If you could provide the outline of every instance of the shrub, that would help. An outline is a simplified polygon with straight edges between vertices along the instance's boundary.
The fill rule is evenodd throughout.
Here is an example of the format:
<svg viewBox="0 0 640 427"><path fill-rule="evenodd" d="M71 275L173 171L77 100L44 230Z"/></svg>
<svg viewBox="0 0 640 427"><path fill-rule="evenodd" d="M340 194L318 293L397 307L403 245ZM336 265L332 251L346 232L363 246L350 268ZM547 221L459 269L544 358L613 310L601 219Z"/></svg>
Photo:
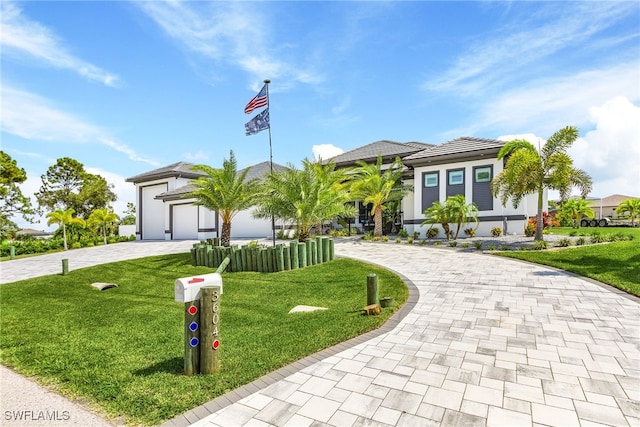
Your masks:
<svg viewBox="0 0 640 427"><path fill-rule="evenodd" d="M509 246L505 244L502 244L501 246L501 250L503 251L507 251L510 250Z"/></svg>
<svg viewBox="0 0 640 427"><path fill-rule="evenodd" d="M427 244L427 240L425 238L424 240L420 240L420 245L425 245Z"/></svg>
<svg viewBox="0 0 640 427"><path fill-rule="evenodd" d="M408 237L407 239L407 243L409 244L413 244L414 240L413 237Z"/></svg>
<svg viewBox="0 0 640 427"><path fill-rule="evenodd" d="M472 228L467 228L463 230L464 234L470 237L471 238L475 237L476 233L476 229Z"/></svg>
<svg viewBox="0 0 640 427"><path fill-rule="evenodd" d="M70 248L73 249L78 249L82 247L81 243L79 242L74 242L72 243Z"/></svg>
<svg viewBox="0 0 640 427"><path fill-rule="evenodd" d="M535 225L533 225L530 223L528 223L525 227L524 232L525 236L529 237L533 237L535 234Z"/></svg>
<svg viewBox="0 0 640 427"><path fill-rule="evenodd" d="M440 246L441 244L441 242L440 241L436 241L432 244L435 246Z"/></svg>
<svg viewBox="0 0 640 427"><path fill-rule="evenodd" d="M402 241L403 240L399 237L397 238L396 238L395 242L397 243L401 243Z"/></svg>
<svg viewBox="0 0 640 427"><path fill-rule="evenodd" d="M389 240L389 236L384 235L382 238L383 243L384 242L388 242Z"/></svg>
<svg viewBox="0 0 640 427"><path fill-rule="evenodd" d="M432 239L438 236L439 232L439 229L435 227L430 227L426 232L426 237L430 239Z"/></svg>
<svg viewBox="0 0 640 427"><path fill-rule="evenodd" d="M603 237L597 233L593 233L590 238L590 240L592 244L603 243L604 241Z"/></svg>
<svg viewBox="0 0 640 427"><path fill-rule="evenodd" d="M453 240L454 241L449 241L449 246L452 247L456 247L457 245L457 241Z"/></svg>
<svg viewBox="0 0 640 427"><path fill-rule="evenodd" d="M482 250L483 246L483 245L482 241L476 241L475 240L474 245L477 250Z"/></svg>
<svg viewBox="0 0 640 427"><path fill-rule="evenodd" d="M549 244L547 241L541 240L535 240L532 246L533 251L534 250L544 250L548 248Z"/></svg>
<svg viewBox="0 0 640 427"><path fill-rule="evenodd" d="M583 237L579 237L576 241L576 245L579 246L581 246L585 244L586 243L586 239Z"/></svg>
<svg viewBox="0 0 640 427"><path fill-rule="evenodd" d="M420 236L420 232L418 231L414 231L413 234L413 239L415 240L419 240Z"/></svg>
<svg viewBox="0 0 640 427"><path fill-rule="evenodd" d="M556 245L559 247L567 247L571 245L571 240L567 238L563 238L559 240Z"/></svg>
<svg viewBox="0 0 640 427"><path fill-rule="evenodd" d="M495 244L490 244L488 248L488 250L492 251L496 250L496 248Z"/></svg>
<svg viewBox="0 0 640 427"><path fill-rule="evenodd" d="M408 232L404 227L403 229L399 231L398 236L401 238L407 238L408 236Z"/></svg>
<svg viewBox="0 0 640 427"><path fill-rule="evenodd" d="M380 236L374 236L370 239L375 242L376 242L380 241Z"/></svg>
<svg viewBox="0 0 640 427"><path fill-rule="evenodd" d="M502 232L502 231L501 227L495 227L491 229L490 232L493 237L497 237L501 236Z"/></svg>
<svg viewBox="0 0 640 427"><path fill-rule="evenodd" d="M466 248L470 248L468 247L470 246L468 242L463 242L462 245L462 247L466 249Z"/></svg>

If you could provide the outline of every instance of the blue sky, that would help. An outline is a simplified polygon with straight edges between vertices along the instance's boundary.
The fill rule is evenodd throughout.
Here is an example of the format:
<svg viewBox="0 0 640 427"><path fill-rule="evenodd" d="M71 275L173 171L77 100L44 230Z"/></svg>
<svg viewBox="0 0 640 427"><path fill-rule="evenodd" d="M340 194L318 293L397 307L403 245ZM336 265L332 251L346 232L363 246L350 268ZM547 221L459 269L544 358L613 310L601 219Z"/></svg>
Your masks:
<svg viewBox="0 0 640 427"><path fill-rule="evenodd" d="M123 179L180 160L220 167L232 148L241 168L269 159L268 131L246 137L243 125L257 113L243 114L244 105L261 89L263 79L270 79L270 111L274 161L283 165L319 155L325 158L378 140L417 141L438 144L460 136L492 138L525 136L534 142L569 124L580 127L581 138L570 151L576 164L594 177L593 197L619 194L640 195L640 5L637 1L539 2L350 2L64 1L1 1L1 145L29 174L22 191L30 195L41 186L40 176L60 157L68 156L82 162L88 171L101 174L114 186L120 200L113 206L119 215L134 196L134 187ZM17 219L19 225L42 229L46 223L29 225Z"/></svg>

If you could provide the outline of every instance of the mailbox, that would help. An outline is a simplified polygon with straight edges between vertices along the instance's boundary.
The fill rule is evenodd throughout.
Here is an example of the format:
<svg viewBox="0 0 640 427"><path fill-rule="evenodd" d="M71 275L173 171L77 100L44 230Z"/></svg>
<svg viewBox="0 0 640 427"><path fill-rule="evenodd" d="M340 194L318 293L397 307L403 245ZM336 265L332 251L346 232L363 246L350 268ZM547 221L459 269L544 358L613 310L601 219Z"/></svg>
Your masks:
<svg viewBox="0 0 640 427"><path fill-rule="evenodd" d="M174 285L175 297L175 302L191 302L199 299L200 288L204 286L220 286L220 292L222 295L222 279L220 273L212 273L210 274L205 274L196 276L181 278L176 280Z"/></svg>

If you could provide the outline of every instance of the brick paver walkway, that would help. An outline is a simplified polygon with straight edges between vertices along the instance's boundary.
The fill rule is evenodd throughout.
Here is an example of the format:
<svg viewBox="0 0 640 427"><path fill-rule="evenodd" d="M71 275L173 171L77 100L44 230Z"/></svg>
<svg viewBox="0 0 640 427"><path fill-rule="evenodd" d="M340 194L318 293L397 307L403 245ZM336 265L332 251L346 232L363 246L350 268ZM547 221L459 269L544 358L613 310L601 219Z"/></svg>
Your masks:
<svg viewBox="0 0 640 427"><path fill-rule="evenodd" d="M404 245L376 244L346 241L335 244L337 254L380 264L400 273L413 282L419 293L415 306L394 328L355 346L316 356L171 420L165 425L222 426L373 426L427 426L431 425L500 426L640 426L640 306L637 299L572 275L539 266L481 254Z"/></svg>

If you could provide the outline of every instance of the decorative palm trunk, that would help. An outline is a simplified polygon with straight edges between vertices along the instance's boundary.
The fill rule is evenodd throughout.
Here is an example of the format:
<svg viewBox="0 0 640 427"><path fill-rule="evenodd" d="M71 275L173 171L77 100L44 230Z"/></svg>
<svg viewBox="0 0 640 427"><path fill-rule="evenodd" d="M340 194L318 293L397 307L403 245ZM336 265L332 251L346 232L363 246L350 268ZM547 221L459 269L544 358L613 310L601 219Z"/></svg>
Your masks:
<svg viewBox="0 0 640 427"><path fill-rule="evenodd" d="M103 239L104 245L107 245L106 227L106 225L103 225Z"/></svg>
<svg viewBox="0 0 640 427"><path fill-rule="evenodd" d="M379 205L375 207L374 214L374 236L382 236L382 209L381 205Z"/></svg>
<svg viewBox="0 0 640 427"><path fill-rule="evenodd" d="M231 222L228 222L224 221L222 225L221 245L225 247L229 247L230 245L230 240Z"/></svg>
<svg viewBox="0 0 640 427"><path fill-rule="evenodd" d="M63 231L63 247L65 251L68 250L67 242L67 238L66 229L64 222L62 223Z"/></svg>
<svg viewBox="0 0 640 427"><path fill-rule="evenodd" d="M304 243L309 239L310 235L309 229L301 227L299 231L299 235L298 240L300 243Z"/></svg>

